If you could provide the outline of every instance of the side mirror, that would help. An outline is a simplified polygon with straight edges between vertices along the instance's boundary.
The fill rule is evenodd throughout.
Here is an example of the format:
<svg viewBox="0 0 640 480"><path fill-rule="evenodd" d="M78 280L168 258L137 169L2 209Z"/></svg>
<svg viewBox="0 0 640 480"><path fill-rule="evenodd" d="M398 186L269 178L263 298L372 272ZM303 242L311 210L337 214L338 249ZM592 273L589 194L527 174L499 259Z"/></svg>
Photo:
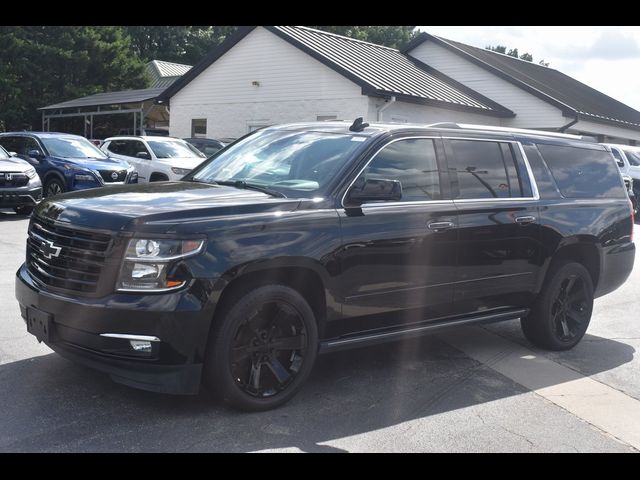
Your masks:
<svg viewBox="0 0 640 480"><path fill-rule="evenodd" d="M33 149L28 151L28 156L37 160L41 160L44 156L42 152L38 149Z"/></svg>
<svg viewBox="0 0 640 480"><path fill-rule="evenodd" d="M135 156L138 158L146 159L150 159L150 156L148 152L144 151L139 151L141 152L137 152Z"/></svg>
<svg viewBox="0 0 640 480"><path fill-rule="evenodd" d="M356 182L350 191L347 198L353 203L358 204L374 201L399 201L402 197L402 186L400 181L387 179L367 179L363 181Z"/></svg>
<svg viewBox="0 0 640 480"><path fill-rule="evenodd" d="M18 154L16 152L10 151L12 152L8 152L11 157L16 157Z"/></svg>

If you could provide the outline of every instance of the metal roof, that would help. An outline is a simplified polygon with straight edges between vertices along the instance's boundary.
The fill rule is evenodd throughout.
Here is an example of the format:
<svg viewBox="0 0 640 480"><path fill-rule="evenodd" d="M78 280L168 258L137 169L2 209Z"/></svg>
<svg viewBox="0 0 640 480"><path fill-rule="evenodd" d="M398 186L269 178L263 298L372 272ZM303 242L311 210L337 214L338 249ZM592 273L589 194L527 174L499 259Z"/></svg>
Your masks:
<svg viewBox="0 0 640 480"><path fill-rule="evenodd" d="M181 64L157 60L153 60L147 64L147 70L151 79L151 88L158 88L163 87L165 88L169 86L192 68L190 65Z"/></svg>
<svg viewBox="0 0 640 480"><path fill-rule="evenodd" d="M166 89L164 88L149 88L147 89L129 90L96 94L79 98L40 108L39 110L45 110L94 106L103 105L116 105L132 103L137 103L156 98Z"/></svg>
<svg viewBox="0 0 640 480"><path fill-rule="evenodd" d="M265 28L354 82L363 88L363 94L388 97L395 96L401 100L430 104L437 106L467 110L498 116L514 116L513 112L432 68L395 49L326 32L305 27L278 26ZM169 98L186 85L195 77L229 50L256 27L243 27L206 56L203 60L166 90L161 98Z"/></svg>
<svg viewBox="0 0 640 480"><path fill-rule="evenodd" d="M581 116L585 120L604 123L613 123L627 128L640 129L640 112L609 96L557 70L513 57L462 43L423 33L401 51L406 52L427 40L431 40L466 58L475 63L561 109L566 115Z"/></svg>

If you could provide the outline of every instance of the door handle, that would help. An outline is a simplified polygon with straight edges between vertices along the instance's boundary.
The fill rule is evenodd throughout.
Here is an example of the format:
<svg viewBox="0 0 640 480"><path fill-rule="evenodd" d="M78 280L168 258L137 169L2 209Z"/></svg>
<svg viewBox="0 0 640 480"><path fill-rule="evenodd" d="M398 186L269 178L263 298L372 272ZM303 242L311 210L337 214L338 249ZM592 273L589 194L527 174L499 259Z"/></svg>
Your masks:
<svg viewBox="0 0 640 480"><path fill-rule="evenodd" d="M427 224L427 227L431 230L435 231L436 232L447 230L454 227L454 223L449 221L442 221L440 222L431 222Z"/></svg>
<svg viewBox="0 0 640 480"><path fill-rule="evenodd" d="M521 225L524 225L536 222L536 220L537 220L535 216L521 216L515 218L515 222Z"/></svg>

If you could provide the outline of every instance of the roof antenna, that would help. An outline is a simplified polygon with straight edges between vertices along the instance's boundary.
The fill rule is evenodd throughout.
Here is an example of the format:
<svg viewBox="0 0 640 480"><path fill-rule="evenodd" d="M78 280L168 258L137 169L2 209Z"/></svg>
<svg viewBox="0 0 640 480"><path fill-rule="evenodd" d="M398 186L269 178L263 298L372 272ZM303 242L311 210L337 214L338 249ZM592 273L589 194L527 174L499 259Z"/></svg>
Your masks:
<svg viewBox="0 0 640 480"><path fill-rule="evenodd" d="M365 128L370 126L370 124L368 123L363 123L363 117L358 117L349 128L350 131L356 132L360 132L364 130Z"/></svg>

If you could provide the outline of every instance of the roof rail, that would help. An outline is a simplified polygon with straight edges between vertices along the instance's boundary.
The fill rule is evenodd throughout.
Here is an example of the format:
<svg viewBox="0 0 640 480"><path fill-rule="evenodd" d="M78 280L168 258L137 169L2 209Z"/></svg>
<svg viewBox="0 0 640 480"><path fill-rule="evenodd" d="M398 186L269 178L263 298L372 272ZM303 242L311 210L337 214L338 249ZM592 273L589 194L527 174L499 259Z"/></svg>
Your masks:
<svg viewBox="0 0 640 480"><path fill-rule="evenodd" d="M508 127L503 127L488 125L483 125L465 124L449 122L441 122L443 123L430 124L429 127L475 130L486 130L509 133L519 134L538 135L545 136L597 142L596 138L590 136L569 134L557 132L551 132L542 130L524 129Z"/></svg>

